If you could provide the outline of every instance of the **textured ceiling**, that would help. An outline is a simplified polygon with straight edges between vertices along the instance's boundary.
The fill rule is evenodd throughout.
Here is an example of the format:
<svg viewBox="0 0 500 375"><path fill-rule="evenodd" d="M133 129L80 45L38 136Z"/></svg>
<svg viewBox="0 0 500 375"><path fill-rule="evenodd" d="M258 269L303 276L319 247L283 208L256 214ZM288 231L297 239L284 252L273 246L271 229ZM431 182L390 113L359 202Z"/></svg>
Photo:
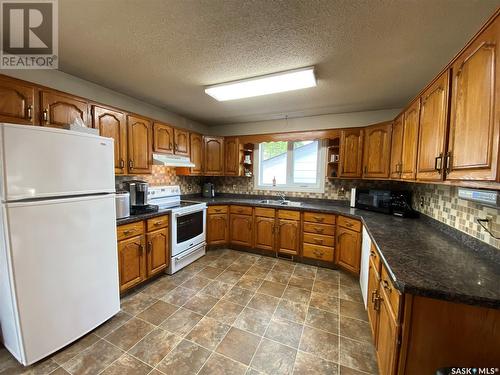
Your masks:
<svg viewBox="0 0 500 375"><path fill-rule="evenodd" d="M60 70L165 108L209 125L262 120L276 118L401 107L428 83L478 29L500 4L500 0L333 0L328 1L214 0L63 0L59 2ZM218 102L204 93L203 88L207 85L301 67L315 64L317 69L318 87L310 89L227 102Z"/></svg>

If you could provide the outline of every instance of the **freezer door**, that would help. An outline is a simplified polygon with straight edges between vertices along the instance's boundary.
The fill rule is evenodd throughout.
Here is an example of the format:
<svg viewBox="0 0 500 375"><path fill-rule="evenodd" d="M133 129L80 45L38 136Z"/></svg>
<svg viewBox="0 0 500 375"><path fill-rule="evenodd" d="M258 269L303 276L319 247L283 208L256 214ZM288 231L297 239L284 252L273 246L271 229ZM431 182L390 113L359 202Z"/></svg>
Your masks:
<svg viewBox="0 0 500 375"><path fill-rule="evenodd" d="M24 363L30 364L60 349L93 329L117 313L120 308L114 194L107 195L7 204L6 209L8 226L9 252L12 266L13 284L17 308Z"/></svg>
<svg viewBox="0 0 500 375"><path fill-rule="evenodd" d="M114 140L107 138L65 130L39 127L1 124L1 132L2 142L0 142L2 161L3 201L12 201L29 198L40 198L79 195L115 191L114 178Z"/></svg>

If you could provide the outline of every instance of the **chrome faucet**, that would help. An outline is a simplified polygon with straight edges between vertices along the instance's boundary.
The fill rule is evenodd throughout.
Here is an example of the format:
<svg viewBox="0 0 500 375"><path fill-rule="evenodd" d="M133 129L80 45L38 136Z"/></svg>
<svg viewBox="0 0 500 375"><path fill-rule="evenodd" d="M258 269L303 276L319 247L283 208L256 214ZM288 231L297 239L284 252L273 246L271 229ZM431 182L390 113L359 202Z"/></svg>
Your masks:
<svg viewBox="0 0 500 375"><path fill-rule="evenodd" d="M286 196L283 192L279 192L278 195L283 202L286 201Z"/></svg>

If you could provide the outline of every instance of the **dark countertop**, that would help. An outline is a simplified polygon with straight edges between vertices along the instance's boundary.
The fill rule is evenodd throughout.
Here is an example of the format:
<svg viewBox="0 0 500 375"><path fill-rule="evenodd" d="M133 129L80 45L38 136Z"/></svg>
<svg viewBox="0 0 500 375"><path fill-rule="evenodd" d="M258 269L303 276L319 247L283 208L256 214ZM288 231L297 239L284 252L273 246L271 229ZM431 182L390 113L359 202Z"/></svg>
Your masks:
<svg viewBox="0 0 500 375"><path fill-rule="evenodd" d="M340 214L361 220L381 254L382 260L391 275L395 285L401 293L407 293L474 305L496 308L500 308L500 250L494 248L426 216L422 215L419 219L402 218L348 207L347 202L324 200L300 199L303 204L298 207L291 207L258 203L263 197L256 196L227 195L214 198L203 198L199 196L186 196L182 199L204 202L208 205L223 204L235 204ZM169 209L157 213L141 215L118 220L119 225L168 213Z"/></svg>

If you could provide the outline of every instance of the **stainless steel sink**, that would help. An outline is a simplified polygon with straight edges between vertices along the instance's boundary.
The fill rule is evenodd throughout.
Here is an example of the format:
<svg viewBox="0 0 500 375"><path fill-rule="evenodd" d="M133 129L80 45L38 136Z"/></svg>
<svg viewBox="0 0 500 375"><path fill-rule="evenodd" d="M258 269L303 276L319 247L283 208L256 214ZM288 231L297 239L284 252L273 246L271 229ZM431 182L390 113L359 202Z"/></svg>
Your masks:
<svg viewBox="0 0 500 375"><path fill-rule="evenodd" d="M262 204L276 205L289 206L300 206L302 202L298 202L286 200L260 200L259 203Z"/></svg>

